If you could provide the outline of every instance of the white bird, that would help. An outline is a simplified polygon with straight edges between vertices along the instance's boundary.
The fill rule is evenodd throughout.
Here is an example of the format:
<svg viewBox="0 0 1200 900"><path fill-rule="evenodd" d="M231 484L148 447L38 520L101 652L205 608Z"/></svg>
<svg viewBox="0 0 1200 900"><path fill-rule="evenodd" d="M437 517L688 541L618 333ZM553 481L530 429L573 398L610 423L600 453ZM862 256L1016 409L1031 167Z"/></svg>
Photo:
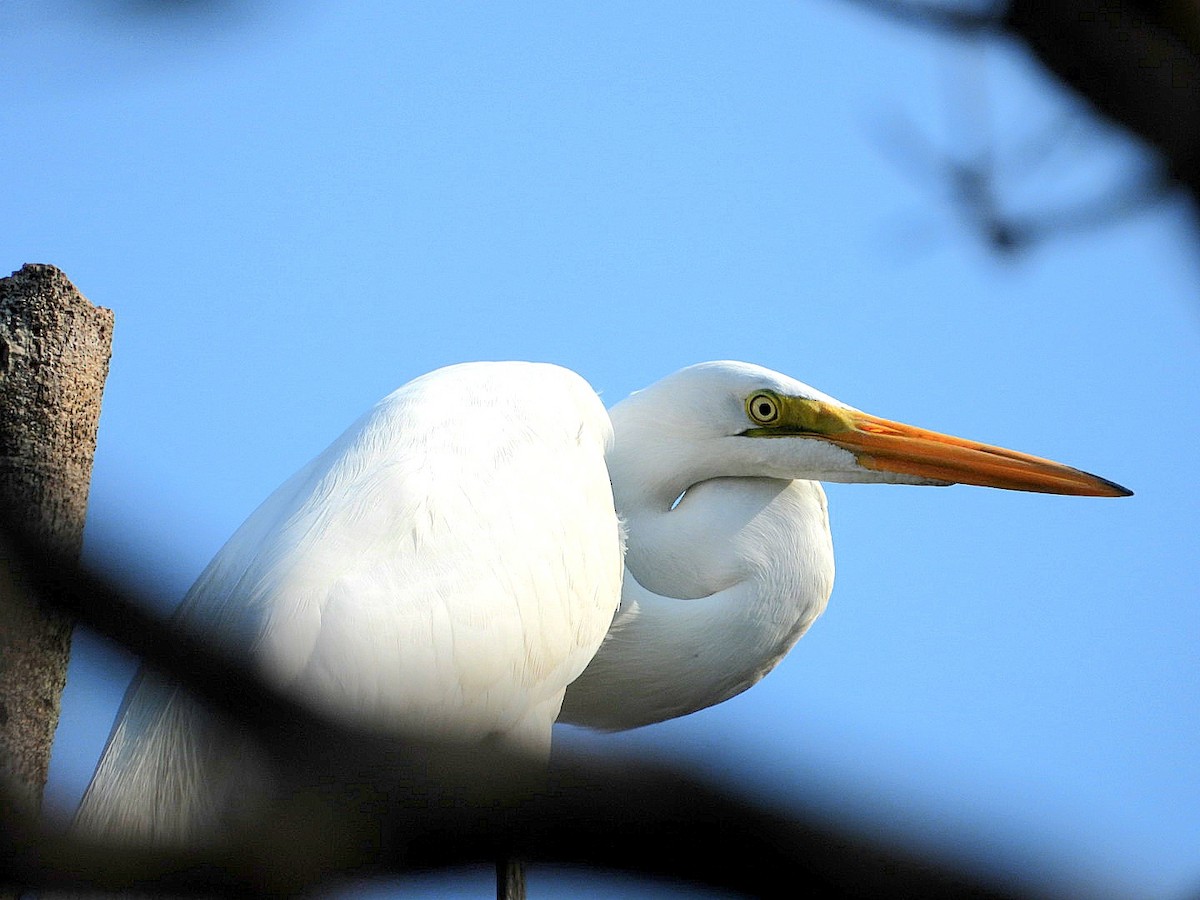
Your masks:
<svg viewBox="0 0 1200 900"><path fill-rule="evenodd" d="M177 621L244 649L268 678L327 710L366 723L515 745L546 753L556 719L609 730L650 724L722 702L756 683L775 666L825 608L833 583L833 553L821 481L944 484L957 482L1054 493L1117 496L1130 493L1118 485L1060 464L874 418L781 374L745 363L715 362L685 368L606 411L583 378L553 365L514 362L455 365L418 378L383 400L259 507L210 563L183 601ZM79 826L101 834L172 840L209 835L238 810L255 777L236 761L237 740L176 688L147 673L131 688L77 818Z"/></svg>
<svg viewBox="0 0 1200 900"><path fill-rule="evenodd" d="M940 485L958 483L1068 495L1123 496L1132 492L1112 482L1051 461L886 420L859 411L792 378L752 364L724 361L690 366L625 399L610 410L616 441L607 458L617 509L628 533L621 606L597 655L568 690L559 720L609 730L632 728L684 715L723 702L757 683L783 658L826 607L834 579L834 561L825 494L819 481Z"/></svg>

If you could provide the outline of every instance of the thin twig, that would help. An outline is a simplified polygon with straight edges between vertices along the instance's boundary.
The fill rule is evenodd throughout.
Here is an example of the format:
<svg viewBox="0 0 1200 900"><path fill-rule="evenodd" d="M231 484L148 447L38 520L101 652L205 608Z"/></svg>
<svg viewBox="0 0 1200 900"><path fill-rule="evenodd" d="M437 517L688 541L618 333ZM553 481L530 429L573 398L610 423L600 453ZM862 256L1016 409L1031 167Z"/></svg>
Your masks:
<svg viewBox="0 0 1200 900"><path fill-rule="evenodd" d="M1004 4L1000 2L986 2L974 8L965 5L949 3L917 2L913 0L848 0L854 4L904 24L959 36L993 31L999 28L1003 20Z"/></svg>

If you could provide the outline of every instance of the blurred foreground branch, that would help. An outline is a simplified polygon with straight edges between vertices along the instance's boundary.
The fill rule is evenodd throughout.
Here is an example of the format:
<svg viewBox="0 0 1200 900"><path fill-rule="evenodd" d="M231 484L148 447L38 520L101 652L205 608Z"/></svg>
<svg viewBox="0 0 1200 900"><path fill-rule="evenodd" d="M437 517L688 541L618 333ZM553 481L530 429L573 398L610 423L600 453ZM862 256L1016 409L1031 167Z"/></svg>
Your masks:
<svg viewBox="0 0 1200 900"><path fill-rule="evenodd" d="M155 617L105 580L80 568L71 557L17 525L3 535L0 553L19 562L21 581L68 615L138 654L150 665L169 674L258 740L271 764L274 789L255 816L233 827L217 846L172 848L106 844L51 832L7 802L0 809L0 888L132 890L180 895L292 894L334 884L350 876L388 874L398 876L515 857L534 862L595 867L685 881L757 896L995 898L1016 895L894 849L868 842L810 816L752 802L670 767L628 759L569 759L554 765L548 775L532 760L414 737L375 732L320 716L259 680L243 661ZM0 588L0 604L12 601Z"/></svg>
<svg viewBox="0 0 1200 900"><path fill-rule="evenodd" d="M942 171L941 183L968 223L998 251L1018 250L1045 238L1110 224L1183 190L1196 210L1200 201L1200 4L1192 0L995 0L849 0L854 4L909 26L967 41L1004 36L1019 41L1048 73L1081 99L1096 117L1125 131L1149 149L1153 157L1118 183L1072 206L1015 214L1005 209L991 158L994 148L965 153L959 148L936 163ZM986 98L980 95L973 117L976 126L987 117ZM985 125L974 138L987 141Z"/></svg>
<svg viewBox="0 0 1200 900"><path fill-rule="evenodd" d="M1089 103L1096 112L1127 129L1158 151L1170 176L1190 193L1193 200L1200 200L1200 4L1188 0L1057 0L1051 4L1040 0L1011 0L1004 21L1006 31L1022 40L1044 66Z"/></svg>

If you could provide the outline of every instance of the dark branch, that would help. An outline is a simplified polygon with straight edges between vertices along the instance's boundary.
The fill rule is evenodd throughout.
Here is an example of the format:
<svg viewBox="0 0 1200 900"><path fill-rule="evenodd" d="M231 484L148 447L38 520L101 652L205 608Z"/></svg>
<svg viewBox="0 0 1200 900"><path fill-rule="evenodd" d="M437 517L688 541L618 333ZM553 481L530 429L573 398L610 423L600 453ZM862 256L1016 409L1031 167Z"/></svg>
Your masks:
<svg viewBox="0 0 1200 900"><path fill-rule="evenodd" d="M1051 4L1037 0L1012 0L1004 26L1025 43L1048 69L1090 102L1098 113L1120 124L1161 152L1172 175L1200 196L1200 55L1164 23L1148 18L1136 4L1118 0L1060 0Z"/></svg>
<svg viewBox="0 0 1200 900"><path fill-rule="evenodd" d="M548 863L590 866L695 883L755 896L895 896L1000 898L1013 895L964 875L861 839L814 816L746 801L688 774L630 759L566 760L546 774L536 761L408 736L374 733L329 721L272 690L239 661L148 614L109 583L11 528L0 546L0 560L17 568L21 584L170 674L261 741L276 765L270 782L277 788L249 820L233 824L218 846L178 848L113 845L49 832L24 818L0 797L0 886L56 890L122 890L177 895L297 894L358 874L402 875L511 858Z"/></svg>
<svg viewBox="0 0 1200 900"><path fill-rule="evenodd" d="M976 34L999 29L1003 19L1003 2L987 2L975 8L961 4L922 2L902 0L851 0L854 4L904 24L958 36Z"/></svg>

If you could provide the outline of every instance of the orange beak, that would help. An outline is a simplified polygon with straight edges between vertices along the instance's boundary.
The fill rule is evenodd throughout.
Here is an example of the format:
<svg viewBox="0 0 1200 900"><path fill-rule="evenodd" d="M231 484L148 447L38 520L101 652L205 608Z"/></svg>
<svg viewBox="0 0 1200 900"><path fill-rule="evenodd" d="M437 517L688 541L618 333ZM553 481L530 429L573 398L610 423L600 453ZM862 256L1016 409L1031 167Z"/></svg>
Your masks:
<svg viewBox="0 0 1200 900"><path fill-rule="evenodd" d="M898 423L851 410L837 410L837 417L846 428L825 431L820 437L853 453L863 468L899 473L946 482L978 485L1005 489L1070 495L1114 497L1132 495L1131 491L1111 481L1049 460Z"/></svg>

